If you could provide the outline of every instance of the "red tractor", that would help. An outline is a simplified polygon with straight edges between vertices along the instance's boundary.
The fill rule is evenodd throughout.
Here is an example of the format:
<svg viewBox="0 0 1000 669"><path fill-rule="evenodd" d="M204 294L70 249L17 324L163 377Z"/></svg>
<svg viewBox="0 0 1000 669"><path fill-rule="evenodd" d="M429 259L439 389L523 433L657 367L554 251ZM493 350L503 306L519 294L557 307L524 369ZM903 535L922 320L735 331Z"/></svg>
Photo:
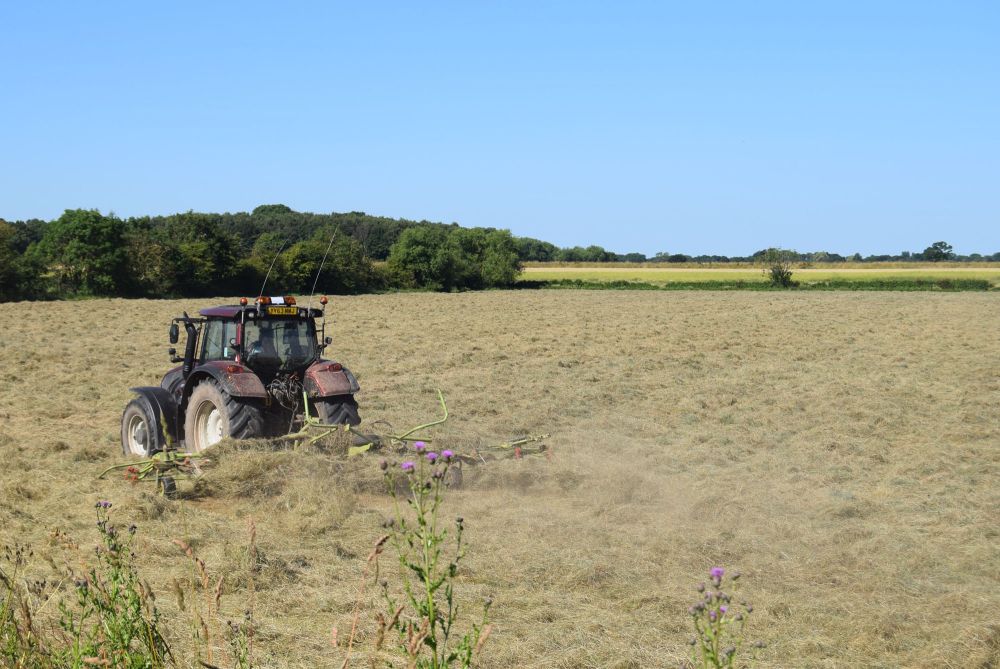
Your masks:
<svg viewBox="0 0 1000 669"><path fill-rule="evenodd" d="M260 297L251 305L245 297L235 306L222 306L201 310L199 319L184 315L173 320L169 329L170 344L178 343L180 323L187 332L183 358L170 348L171 361L182 364L166 373L159 387L133 387L137 397L128 403L122 416L121 435L124 454L147 458L170 447L197 453L227 437L240 439L285 435L302 422L308 401L308 413L326 423L358 425L360 420L354 395L360 388L354 375L339 363L320 357L332 340L325 336L325 318L318 332L315 319L324 317L326 298L320 299L323 309L299 307L293 297Z"/></svg>

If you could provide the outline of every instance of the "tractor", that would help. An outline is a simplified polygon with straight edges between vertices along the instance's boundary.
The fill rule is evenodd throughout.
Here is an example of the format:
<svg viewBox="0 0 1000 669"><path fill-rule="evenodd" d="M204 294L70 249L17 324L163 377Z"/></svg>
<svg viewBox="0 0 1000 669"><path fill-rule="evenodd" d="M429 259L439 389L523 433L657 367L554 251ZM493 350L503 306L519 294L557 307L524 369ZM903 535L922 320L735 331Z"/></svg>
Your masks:
<svg viewBox="0 0 1000 669"><path fill-rule="evenodd" d="M226 438L243 439L284 435L302 424L304 414L332 425L361 423L354 394L361 388L353 374L339 363L321 357L332 338L325 336L326 297L319 299L322 309L298 306L294 297L260 297L251 304L243 297L238 305L201 309L199 317L189 317L187 312L171 321L168 332L170 344L178 344L181 325L186 333L183 356L178 356L175 347L168 350L172 363L181 363L164 375L159 387L132 387L137 396L127 404L122 417L121 440L125 455L148 458L159 452L176 449L192 453L200 452ZM317 318L323 319L321 329L317 331Z"/></svg>

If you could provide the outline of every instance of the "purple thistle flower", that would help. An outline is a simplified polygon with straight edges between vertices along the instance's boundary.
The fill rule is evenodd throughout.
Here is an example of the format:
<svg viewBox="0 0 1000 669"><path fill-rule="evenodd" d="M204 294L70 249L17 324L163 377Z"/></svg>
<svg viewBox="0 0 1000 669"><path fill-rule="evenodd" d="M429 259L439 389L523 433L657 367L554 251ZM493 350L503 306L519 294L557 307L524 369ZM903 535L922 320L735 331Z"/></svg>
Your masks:
<svg viewBox="0 0 1000 669"><path fill-rule="evenodd" d="M721 579L726 571L721 567L713 567L710 571L710 575L712 579Z"/></svg>
<svg viewBox="0 0 1000 669"><path fill-rule="evenodd" d="M728 607L724 605L719 607L719 611L721 615L725 615L728 611Z"/></svg>
<svg viewBox="0 0 1000 669"><path fill-rule="evenodd" d="M425 450L426 446L425 442L421 441L417 441L414 443L414 447L417 452L422 452Z"/></svg>
<svg viewBox="0 0 1000 669"><path fill-rule="evenodd" d="M450 450L445 449L442 453L442 457L447 461L449 461L454 457L454 453Z"/></svg>
<svg viewBox="0 0 1000 669"><path fill-rule="evenodd" d="M401 464L402 470L406 472L412 472L415 466L413 461L406 461Z"/></svg>
<svg viewBox="0 0 1000 669"><path fill-rule="evenodd" d="M716 611L710 611L709 614L709 618L712 622L716 621L718 616L717 615Z"/></svg>
<svg viewBox="0 0 1000 669"><path fill-rule="evenodd" d="M429 462L433 464L437 459L438 458L438 454L434 452L428 452L425 457L426 457Z"/></svg>

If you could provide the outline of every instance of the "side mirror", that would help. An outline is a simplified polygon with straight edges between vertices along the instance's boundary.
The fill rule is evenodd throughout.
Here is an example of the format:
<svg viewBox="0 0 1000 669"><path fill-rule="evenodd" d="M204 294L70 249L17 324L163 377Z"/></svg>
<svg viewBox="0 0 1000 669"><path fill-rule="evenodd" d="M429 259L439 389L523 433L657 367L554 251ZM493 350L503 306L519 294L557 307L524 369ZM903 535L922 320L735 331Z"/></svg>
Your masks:
<svg viewBox="0 0 1000 669"><path fill-rule="evenodd" d="M170 325L168 333L169 339L170 344L176 344L179 339L179 329L176 321Z"/></svg>

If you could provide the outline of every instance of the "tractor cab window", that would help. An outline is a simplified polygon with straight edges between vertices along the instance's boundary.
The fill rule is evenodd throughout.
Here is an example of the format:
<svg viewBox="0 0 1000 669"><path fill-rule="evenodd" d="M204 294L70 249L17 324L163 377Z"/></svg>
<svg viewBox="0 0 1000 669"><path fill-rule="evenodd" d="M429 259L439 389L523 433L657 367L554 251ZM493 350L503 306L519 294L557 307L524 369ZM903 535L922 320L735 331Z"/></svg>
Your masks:
<svg viewBox="0 0 1000 669"><path fill-rule="evenodd" d="M274 319L259 319L255 321L248 321L245 326L246 362L253 367L269 368L273 371L289 371L300 368L313 361L317 354L315 327L312 320Z"/></svg>
<svg viewBox="0 0 1000 669"><path fill-rule="evenodd" d="M203 361L224 360L235 360L236 351L229 345L229 341L236 338L236 323L231 321L210 320L204 324L203 339L204 343L203 356Z"/></svg>

